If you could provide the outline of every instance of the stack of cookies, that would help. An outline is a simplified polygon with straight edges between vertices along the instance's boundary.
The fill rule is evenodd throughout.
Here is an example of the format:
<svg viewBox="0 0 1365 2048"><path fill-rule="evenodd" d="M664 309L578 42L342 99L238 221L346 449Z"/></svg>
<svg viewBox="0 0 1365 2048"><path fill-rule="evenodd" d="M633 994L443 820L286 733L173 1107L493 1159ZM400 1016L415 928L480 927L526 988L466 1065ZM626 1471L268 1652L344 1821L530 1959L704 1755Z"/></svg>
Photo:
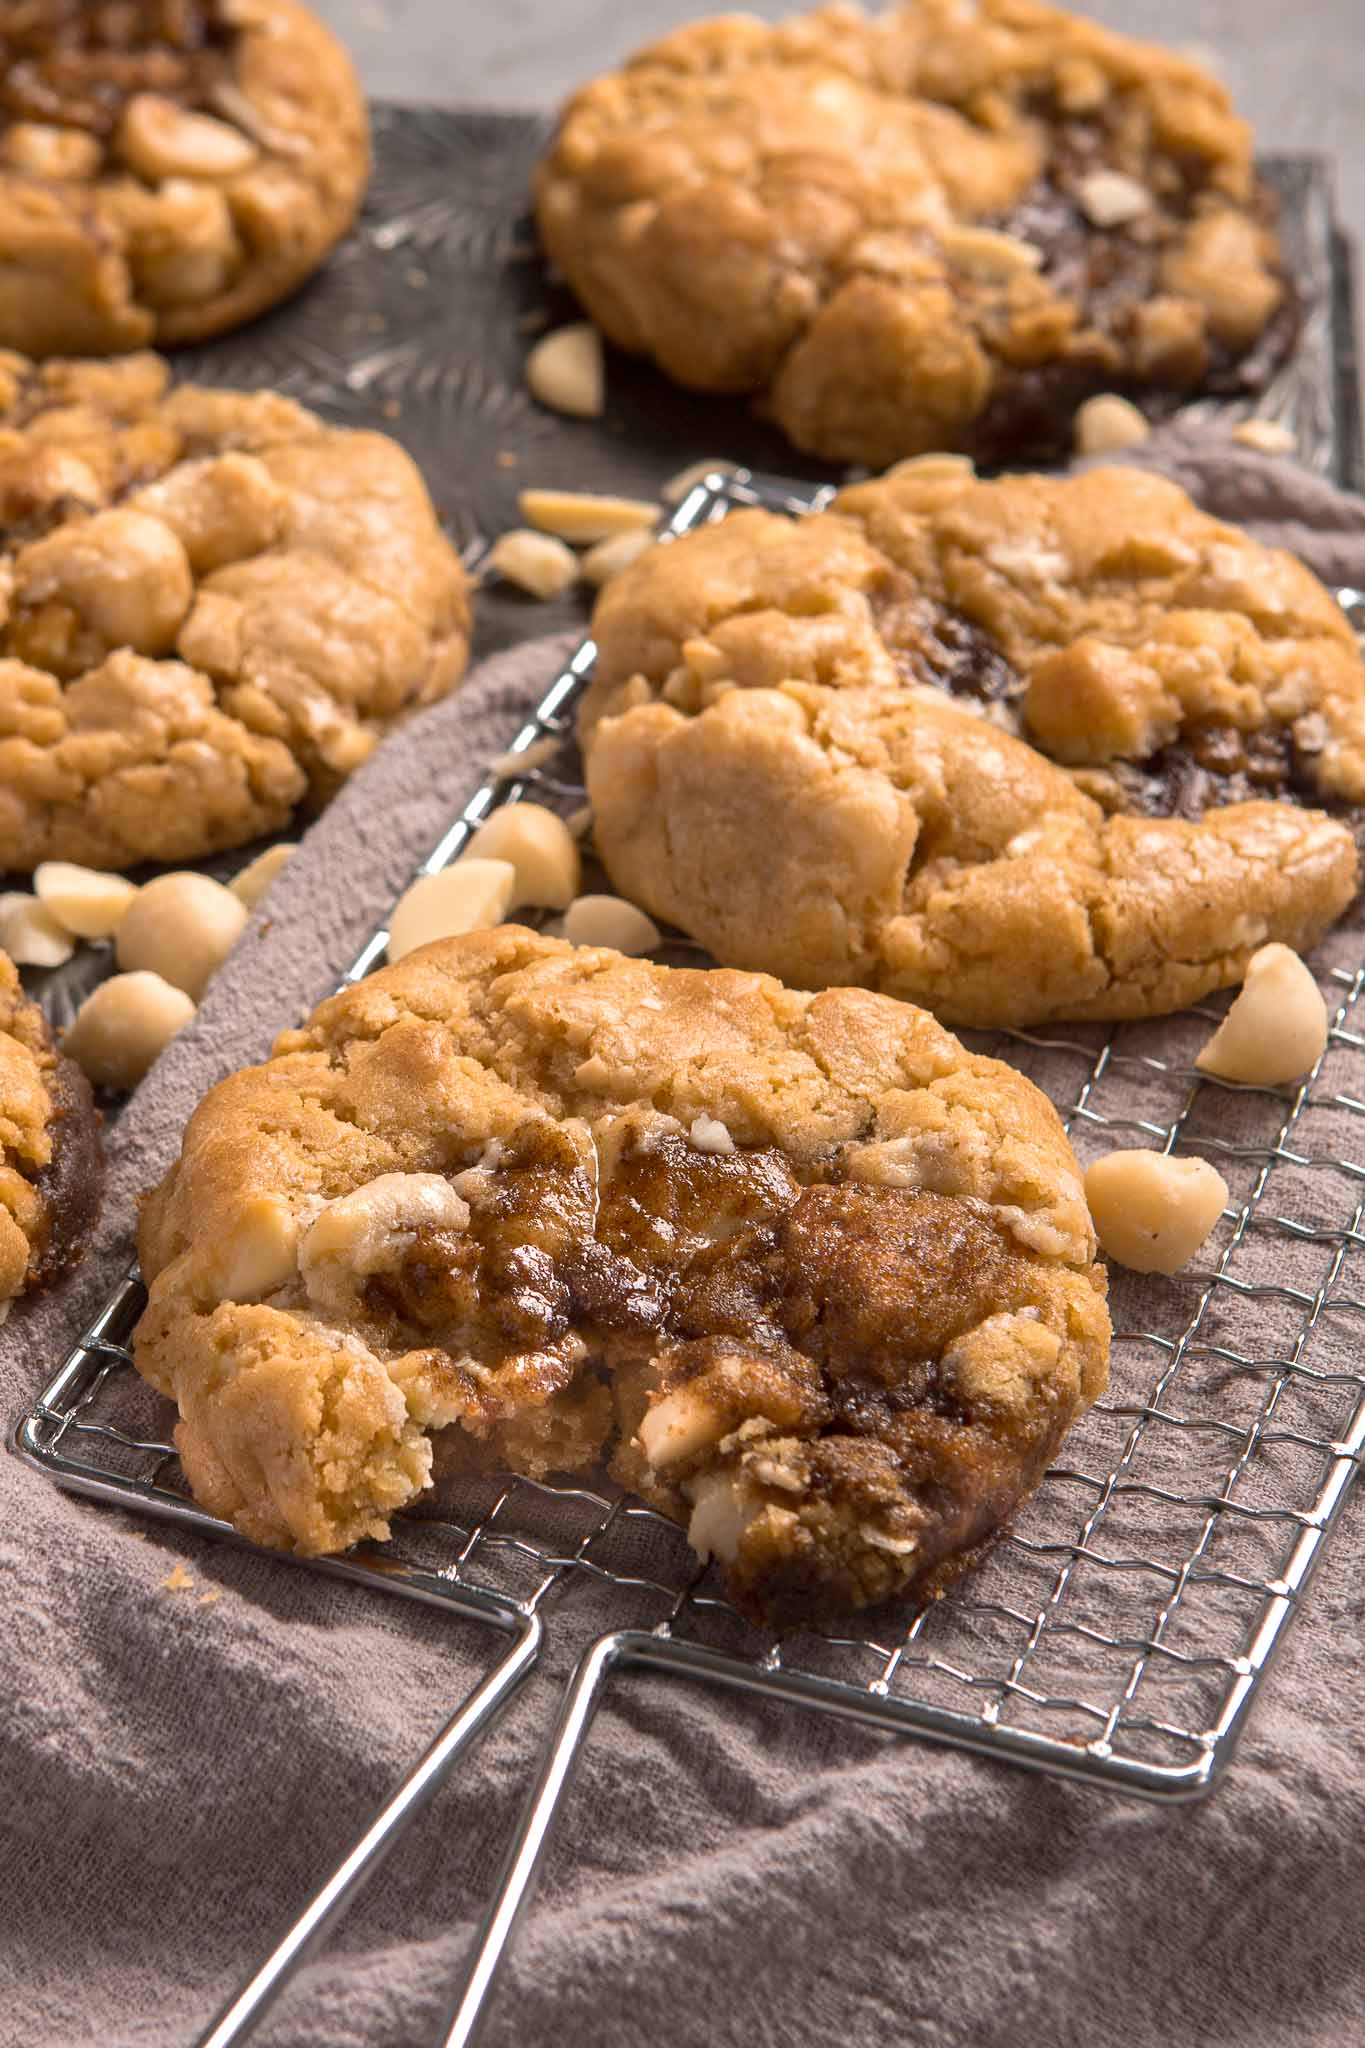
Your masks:
<svg viewBox="0 0 1365 2048"><path fill-rule="evenodd" d="M534 805L495 818L449 875L423 881L392 919L391 961L207 1095L142 1218L138 1369L179 1406L178 1446L196 1497L256 1541L316 1555L389 1534L392 1516L450 1473L609 1474L681 1524L752 1620L782 1630L945 1589L1026 1497L1106 1379L1110 1335L1099 1246L1141 1270L1176 1271L1217 1223L1228 1191L1206 1162L1119 1153L1082 1177L1053 1106L1012 1067L968 1049L948 1029L1161 1016L1242 984L1200 1065L1221 1079L1275 1086L1310 1072L1326 1041L1324 1003L1301 957L1356 900L1365 787L1365 668L1344 613L1304 566L1208 516L1152 470L1017 473L1075 450L1114 456L1196 395L1255 396L1294 347L1298 310L1244 123L1196 65L1028 0L904 0L876 16L838 3L774 26L734 15L684 28L572 99L536 176L541 240L590 321L540 345L533 390L583 417L601 412L602 337L696 392L697 450L709 445L707 393L749 394L802 455L869 467L816 516L740 511L664 546L637 529L597 562L596 669L579 720L594 847L617 897L585 897L576 835ZM112 940L121 969L78 1016L67 1045L100 1086L134 1079L187 1017L285 855L274 850L226 887L202 874L126 874L243 849L325 802L399 722L456 687L468 658L471 590L412 461L382 434L334 429L284 397L179 384L147 347L220 333L293 289L350 225L367 173L365 111L343 53L293 0L39 0L1 10L0 465L6 644L0 652L0 866L36 884L0 909L25 967L84 938ZM94 1218L97 1121L89 1086L0 961L0 1299L56 1279ZM538 588L572 576L545 543L499 557ZM649 961L664 924L718 964L681 970ZM599 502L557 511L567 537L601 540Z"/></svg>

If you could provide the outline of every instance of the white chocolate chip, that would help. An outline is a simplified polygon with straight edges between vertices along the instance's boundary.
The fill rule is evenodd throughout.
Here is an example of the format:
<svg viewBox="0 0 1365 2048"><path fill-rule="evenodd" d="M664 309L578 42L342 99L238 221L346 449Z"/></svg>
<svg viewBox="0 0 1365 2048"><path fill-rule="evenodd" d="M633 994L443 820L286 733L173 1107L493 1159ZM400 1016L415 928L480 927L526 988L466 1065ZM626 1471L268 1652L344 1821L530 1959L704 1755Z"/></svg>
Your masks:
<svg viewBox="0 0 1365 2048"><path fill-rule="evenodd" d="M192 111L154 93L137 93L128 100L113 138L114 153L140 177L154 186L172 178L213 179L232 177L250 167L258 158L258 149L239 130L211 116Z"/></svg>
<svg viewBox="0 0 1365 2048"><path fill-rule="evenodd" d="M579 579L579 563L572 551L559 539L527 529L515 529L501 535L489 552L488 564L498 575L543 601L561 595Z"/></svg>
<svg viewBox="0 0 1365 2048"><path fill-rule="evenodd" d="M1195 1157L1179 1158L1142 1149L1113 1151L1096 1161L1085 1174L1085 1192L1100 1244L1106 1256L1138 1272L1174 1273L1198 1252L1217 1222L1229 1198L1225 1180L1207 1160Z"/></svg>
<svg viewBox="0 0 1365 2048"><path fill-rule="evenodd" d="M725 1124L719 1120L703 1113L698 1115L692 1122L689 1133L689 1140L693 1148L705 1154L716 1156L732 1155L737 1149L733 1137Z"/></svg>
<svg viewBox="0 0 1365 2048"><path fill-rule="evenodd" d="M619 897L589 894L577 898L568 910L564 925L564 937L574 946L607 947L623 954L636 955L647 953L660 943L661 933L652 920L634 905Z"/></svg>
<svg viewBox="0 0 1365 2048"><path fill-rule="evenodd" d="M686 1488L694 1506L688 1528L688 1542L701 1559L717 1558L725 1563L732 1563L737 1555L744 1533L760 1511L760 1502L746 1497L740 1476L731 1470L701 1475Z"/></svg>
<svg viewBox="0 0 1365 2048"><path fill-rule="evenodd" d="M1104 393L1090 398L1077 411L1074 428L1075 444L1079 453L1086 455L1112 453L1137 445L1150 437L1151 426L1138 408L1118 394Z"/></svg>
<svg viewBox="0 0 1365 2048"><path fill-rule="evenodd" d="M8 128L0 142L0 157L14 168L46 179L84 181L96 176L103 161L103 150L99 139L81 130L52 126L42 123L18 122Z"/></svg>
<svg viewBox="0 0 1365 2048"><path fill-rule="evenodd" d="M176 872L159 877L144 886L124 915L118 929L116 944L119 966L127 971L150 970L198 1002L212 977L228 955L247 922L247 907L231 890L207 876L191 872Z"/></svg>
<svg viewBox="0 0 1365 2048"><path fill-rule="evenodd" d="M991 281L1002 281L1036 271L1041 267L1042 253L1037 247L1000 231L978 227L953 225L941 230L940 242L944 252L956 268L972 276Z"/></svg>
<svg viewBox="0 0 1365 2048"><path fill-rule="evenodd" d="M1221 1025L1195 1060L1201 1072L1245 1084L1272 1085L1298 1080L1314 1068L1326 1048L1328 1033L1327 1008L1319 987L1303 960L1289 947L1274 942L1259 949L1249 960L1242 988Z"/></svg>
<svg viewBox="0 0 1365 2048"><path fill-rule="evenodd" d="M526 489L519 494L518 503L523 518L533 527L578 545L592 544L623 534L654 530L661 510L657 503L615 496L546 489Z"/></svg>
<svg viewBox="0 0 1365 2048"><path fill-rule="evenodd" d="M70 934L35 896L15 892L0 895L0 946L17 965L50 968L60 966L72 957L75 948Z"/></svg>
<svg viewBox="0 0 1365 2048"><path fill-rule="evenodd" d="M1081 208L1092 225L1106 229L1128 224L1151 210L1153 202L1151 192L1135 178L1111 169L1100 168L1084 177L1076 188Z"/></svg>
<svg viewBox="0 0 1365 2048"><path fill-rule="evenodd" d="M652 1405L639 1425L638 1442L652 1470L675 1465L718 1442L727 1433L723 1417L686 1386L665 1395Z"/></svg>
<svg viewBox="0 0 1365 2048"><path fill-rule="evenodd" d="M382 1272L397 1270L420 1231L463 1231L469 1224L470 1208L444 1176L428 1172L402 1173L384 1174L325 1205L302 1238L298 1250L298 1265L310 1299L327 1309L347 1314L353 1306L362 1281Z"/></svg>
<svg viewBox="0 0 1365 2048"><path fill-rule="evenodd" d="M664 503L671 507L680 503L710 475L732 476L739 472L739 465L729 460L720 458L708 458L692 463L667 480L661 488L660 496Z"/></svg>
<svg viewBox="0 0 1365 2048"><path fill-rule="evenodd" d="M232 892L250 911L254 910L297 849L293 842L280 842L268 848L234 876L229 885Z"/></svg>
<svg viewBox="0 0 1365 2048"><path fill-rule="evenodd" d="M583 580L596 588L602 587L629 568L655 545L655 537L652 531L623 533L604 540L588 550L581 559L580 570Z"/></svg>
<svg viewBox="0 0 1365 2048"><path fill-rule="evenodd" d="M295 1277L301 1226L282 1197L264 1194L251 1197L238 1212L214 1252L220 1297L231 1302L259 1301L288 1284Z"/></svg>
<svg viewBox="0 0 1365 2048"><path fill-rule="evenodd" d="M63 1049L96 1085L126 1089L139 1082L172 1039L195 1016L195 1004L189 996L154 972L140 971L115 975L98 986L82 1005L63 1039Z"/></svg>
<svg viewBox="0 0 1365 2048"><path fill-rule="evenodd" d="M421 877L402 895L391 917L387 952L391 962L397 962L416 949L439 940L497 926L504 921L515 894L516 871L511 862L499 859L465 858L438 873Z"/></svg>
<svg viewBox="0 0 1365 2048"><path fill-rule="evenodd" d="M605 409L605 363L601 338L596 328L587 323L574 323L544 336L531 351L525 365L526 380L533 395L548 408L574 417L599 418Z"/></svg>
<svg viewBox="0 0 1365 2048"><path fill-rule="evenodd" d="M122 876L62 861L50 861L40 864L34 874L35 892L45 908L71 936L94 940L112 937L138 892L135 885Z"/></svg>
<svg viewBox="0 0 1365 2048"><path fill-rule="evenodd" d="M510 863L515 871L514 891L507 909L528 905L563 911L572 903L579 887L581 864L578 846L561 817L542 806L528 801L505 805L477 829L462 860L480 858Z"/></svg>
<svg viewBox="0 0 1365 2048"><path fill-rule="evenodd" d="M1282 455L1294 453L1297 448L1297 436L1286 426L1277 422L1259 419L1252 419L1241 423L1233 429L1232 438L1239 443L1266 455Z"/></svg>

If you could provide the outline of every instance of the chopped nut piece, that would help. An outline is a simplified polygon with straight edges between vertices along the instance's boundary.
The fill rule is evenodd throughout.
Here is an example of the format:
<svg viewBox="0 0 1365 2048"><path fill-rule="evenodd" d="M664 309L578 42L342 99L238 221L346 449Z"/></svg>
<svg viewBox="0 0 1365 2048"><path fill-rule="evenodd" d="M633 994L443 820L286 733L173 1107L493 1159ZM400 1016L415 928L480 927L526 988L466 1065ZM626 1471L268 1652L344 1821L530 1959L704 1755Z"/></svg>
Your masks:
<svg viewBox="0 0 1365 2048"><path fill-rule="evenodd" d="M297 849L293 842L281 842L268 848L239 872L228 885L233 893L250 911L254 910Z"/></svg>
<svg viewBox="0 0 1365 2048"><path fill-rule="evenodd" d="M1079 184L1078 195L1082 209L1092 224L1102 229L1127 224L1152 209L1152 193L1137 180L1123 173L1109 169L1099 169L1087 175Z"/></svg>
<svg viewBox="0 0 1365 2048"><path fill-rule="evenodd" d="M36 893L44 907L70 935L93 940L112 937L138 892L136 885L119 875L93 870L74 863L51 861L39 864L33 876Z"/></svg>
<svg viewBox="0 0 1365 2048"><path fill-rule="evenodd" d="M721 458L706 458L689 465L666 481L660 491L660 496L665 505L672 507L682 502L696 486L709 476L715 474L731 476L739 473L741 466L730 460Z"/></svg>
<svg viewBox="0 0 1365 2048"><path fill-rule="evenodd" d="M489 566L502 577L540 599L549 599L563 594L579 577L579 561L563 542L551 536L524 529L517 529L504 534L495 542L488 556Z"/></svg>
<svg viewBox="0 0 1365 2048"><path fill-rule="evenodd" d="M516 891L516 870L509 860L465 857L441 873L420 877L401 897L392 914L387 952L391 962L397 962L418 947L476 930L494 927L504 921Z"/></svg>
<svg viewBox="0 0 1365 2048"><path fill-rule="evenodd" d="M60 966L72 957L75 949L71 936L46 907L31 895L15 892L0 896L0 946L17 965L45 968Z"/></svg>
<svg viewBox="0 0 1365 2048"><path fill-rule="evenodd" d="M254 143L235 128L211 116L192 111L154 93L138 93L127 102L113 139L114 153L140 177L155 185L171 178L214 179L234 176L256 162L259 153Z"/></svg>
<svg viewBox="0 0 1365 2048"><path fill-rule="evenodd" d="M681 1387L655 1401L639 1424L638 1441L651 1468L655 1470L680 1463L716 1443L726 1434L728 1425L722 1413L702 1400L688 1387Z"/></svg>
<svg viewBox="0 0 1365 2048"><path fill-rule="evenodd" d="M511 748L493 759L488 765L490 776L515 778L526 774L550 760L564 743L555 734L548 734L523 749Z"/></svg>
<svg viewBox="0 0 1365 2048"><path fill-rule="evenodd" d="M529 353L525 368L526 380L535 398L551 409L576 417L599 418L605 409L605 364L601 338L596 328L587 323L574 323L546 335Z"/></svg>
<svg viewBox="0 0 1365 2048"><path fill-rule="evenodd" d="M572 903L579 887L581 866L578 848L563 819L541 805L520 801L497 810L475 833L463 860L479 858L509 862L515 870L515 888L507 909L530 905L563 911Z"/></svg>
<svg viewBox="0 0 1365 2048"><path fill-rule="evenodd" d="M1291 948L1274 942L1254 952L1248 964L1243 986L1221 1025L1196 1059L1196 1067L1212 1076L1245 1084L1274 1085L1299 1079L1313 1069L1325 1050L1329 1030L1326 1004L1311 971Z"/></svg>
<svg viewBox="0 0 1365 2048"><path fill-rule="evenodd" d="M7 130L0 142L0 157L14 168L45 179L83 181L94 178L103 162L103 149L98 137L79 130L28 122L17 122Z"/></svg>
<svg viewBox="0 0 1365 2048"><path fill-rule="evenodd" d="M583 579L594 587L600 588L631 566L656 543L653 531L624 532L598 543L581 558L580 569Z"/></svg>
<svg viewBox="0 0 1365 2048"><path fill-rule="evenodd" d="M1151 426L1138 408L1117 394L1100 394L1086 401L1078 410L1075 423L1075 439L1078 452L1085 455L1111 453L1136 445L1150 437Z"/></svg>
<svg viewBox="0 0 1365 2048"><path fill-rule="evenodd" d="M248 921L246 906L231 890L207 876L191 872L176 872L159 877L144 886L124 915L117 933L117 958L124 970L150 970L198 1001Z"/></svg>
<svg viewBox="0 0 1365 2048"><path fill-rule="evenodd" d="M661 933L653 921L642 911L624 899L606 894L589 894L577 898L569 908L564 923L564 936L572 945L606 947L624 954L637 955L649 952L660 943Z"/></svg>
<svg viewBox="0 0 1365 2048"><path fill-rule="evenodd" d="M95 1085L126 1090L140 1081L173 1038L196 1015L193 999L150 970L117 974L96 988L81 1007L63 1039L63 1048Z"/></svg>
<svg viewBox="0 0 1365 2048"><path fill-rule="evenodd" d="M702 1113L693 1120L689 1133L690 1144L697 1150L707 1154L721 1156L733 1154L737 1148L728 1127L720 1120Z"/></svg>
<svg viewBox="0 0 1365 2048"><path fill-rule="evenodd" d="M1085 1174L1085 1191L1100 1244L1106 1256L1138 1272L1174 1273L1199 1251L1229 1200L1227 1184L1209 1161L1195 1157L1179 1158L1143 1149L1113 1151L1096 1161Z"/></svg>
<svg viewBox="0 0 1365 2048"><path fill-rule="evenodd" d="M658 503L615 496L558 490L526 489L519 494L519 509L531 526L578 545L598 542L622 534L653 530L660 515Z"/></svg>
<svg viewBox="0 0 1365 2048"><path fill-rule="evenodd" d="M1262 453L1273 455L1289 454L1297 451L1297 439L1293 432L1282 423L1266 420L1252 419L1241 423L1233 429L1232 438L1241 444Z"/></svg>
<svg viewBox="0 0 1365 2048"><path fill-rule="evenodd" d="M940 239L944 253L958 269L985 280L1002 280L1039 270L1043 261L1040 249L1013 236L996 230L967 226L952 226L942 231Z"/></svg>

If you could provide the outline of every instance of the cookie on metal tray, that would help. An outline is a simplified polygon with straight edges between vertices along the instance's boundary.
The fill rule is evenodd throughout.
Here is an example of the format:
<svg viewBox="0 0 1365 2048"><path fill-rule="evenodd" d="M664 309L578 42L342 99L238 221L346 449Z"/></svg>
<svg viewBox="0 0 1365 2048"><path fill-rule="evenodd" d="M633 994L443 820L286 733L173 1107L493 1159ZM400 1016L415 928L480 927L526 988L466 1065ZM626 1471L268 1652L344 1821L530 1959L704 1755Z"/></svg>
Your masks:
<svg viewBox="0 0 1365 2048"><path fill-rule="evenodd" d="M1070 446L1074 412L1090 394L1117 390L1161 412L1196 392L1260 390L1293 341L1296 319L1247 131L1218 82L1185 59L1030 0L908 0L877 15L835 4L772 26L738 13L684 27L573 97L537 179L538 220L547 252L608 338L696 390L753 394L797 446L827 460L883 466L917 452L956 447L992 461L1046 460Z"/></svg>
<svg viewBox="0 0 1365 2048"><path fill-rule="evenodd" d="M352 222L369 174L368 122L358 82L345 50L306 7L283 0L8 0L0 18L0 344L32 354L102 354L203 340L240 325L280 300L315 271Z"/></svg>
<svg viewBox="0 0 1365 2048"><path fill-rule="evenodd" d="M143 353L107 363L0 359L0 572L7 600L0 626L0 871L26 871L53 856L104 868L202 857L279 829L300 802L323 803L401 717L453 689L468 659L469 584L411 459L387 436L333 429L292 401L270 393L169 387L166 363Z"/></svg>
<svg viewBox="0 0 1365 2048"><path fill-rule="evenodd" d="M1109 1340L1104 1279L1075 1161L1052 1106L1022 1075L967 1051L923 1012L858 989L802 996L761 975L669 968L507 927L429 946L319 1007L308 1024L281 1037L269 1062L214 1087L188 1124L179 1161L144 1207L139 1249L151 1296L134 1341L139 1371L180 1405L177 1444L197 1498L255 1540L317 1554L388 1533L390 1516L423 1493L434 1470L507 1468L535 1476L593 1470L601 1460L724 1562L729 1593L753 1617L786 1628L945 1584L1035 1486L1068 1427L1104 1388Z"/></svg>
<svg viewBox="0 0 1365 2048"><path fill-rule="evenodd" d="M0 1321L20 1294L53 1286L75 1263L98 1216L103 1183L100 1121L88 1082L73 1062L57 1052L42 1012L25 995L13 962L0 952Z"/></svg>
<svg viewBox="0 0 1365 2048"><path fill-rule="evenodd" d="M750 510L649 553L604 591L593 623L600 656L581 719L598 845L618 889L699 939L724 964L769 971L800 987L860 982L922 1004L951 1024L989 1026L1165 1014L1237 980L1265 942L1311 947L1354 898L1365 782L1365 670L1345 615L1302 564L1205 515L1170 481L1132 469L978 482L961 458L926 458L840 494L827 514L798 521Z"/></svg>

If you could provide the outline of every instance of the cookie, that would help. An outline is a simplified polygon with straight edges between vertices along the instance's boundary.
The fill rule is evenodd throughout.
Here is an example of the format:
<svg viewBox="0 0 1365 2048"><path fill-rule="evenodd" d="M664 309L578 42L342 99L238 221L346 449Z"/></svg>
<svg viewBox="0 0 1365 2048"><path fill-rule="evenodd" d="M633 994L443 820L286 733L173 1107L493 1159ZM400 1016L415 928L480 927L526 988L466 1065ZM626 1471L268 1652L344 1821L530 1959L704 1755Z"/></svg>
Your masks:
<svg viewBox="0 0 1365 2048"><path fill-rule="evenodd" d="M1011 1068L969 1053L924 1013L857 989L801 996L760 975L666 968L508 927L430 946L320 1006L305 1027L282 1035L269 1062L218 1084L189 1121L179 1161L143 1208L139 1252L151 1295L134 1340L138 1370L180 1405L177 1445L197 1498L254 1540L317 1554L388 1533L390 1520L442 1470L505 1468L535 1476L596 1470L600 1460L725 1562L729 1593L753 1618L786 1628L945 1583L1037 1483L1068 1426L1104 1387L1109 1335L1104 1282L1075 1160L1050 1103Z"/></svg>
<svg viewBox="0 0 1365 2048"><path fill-rule="evenodd" d="M701 941L724 964L769 971L801 987L860 982L922 1004L946 1021L976 1027L1165 1014L1241 978L1252 953L1272 939L1304 951L1354 898L1365 779L1365 672L1345 615L1301 564L1202 514L1172 482L1135 469L978 482L961 458L924 459L839 496L827 514L796 521L748 509L648 555L609 586L596 608L597 669L581 718L598 845L617 888Z"/></svg>
<svg viewBox="0 0 1365 2048"><path fill-rule="evenodd" d="M0 870L28 870L51 856L105 868L198 858L280 829L300 802L323 803L399 718L449 692L465 669L470 621L468 579L440 527L417 469L398 445L380 434L336 430L283 396L169 386L165 362L148 353L105 364L0 358L0 571L6 600L0 632Z"/></svg>
<svg viewBox="0 0 1365 2048"><path fill-rule="evenodd" d="M546 251L608 338L695 390L752 394L798 447L829 461L884 465L929 449L963 449L989 460L1047 460L1069 446L1075 409L1097 391L1124 392L1159 413L1196 393L1261 390L1291 343L1296 319L1247 131L1220 85L1189 61L1029 0L910 0L875 16L836 4L773 26L738 14L688 25L571 99L537 181L538 222Z"/></svg>
<svg viewBox="0 0 1365 2048"><path fill-rule="evenodd" d="M204 340L248 321L287 295L313 273L352 223L369 174L368 122L358 82L343 47L306 8L284 0L26 0L0 11L0 344L33 355L99 355Z"/></svg>
<svg viewBox="0 0 1365 2048"><path fill-rule="evenodd" d="M100 1123L88 1081L73 1062L57 1051L42 1011L25 996L16 968L7 955L0 953L0 1321L19 1294L52 1286L76 1263L98 1216L104 1183Z"/></svg>

